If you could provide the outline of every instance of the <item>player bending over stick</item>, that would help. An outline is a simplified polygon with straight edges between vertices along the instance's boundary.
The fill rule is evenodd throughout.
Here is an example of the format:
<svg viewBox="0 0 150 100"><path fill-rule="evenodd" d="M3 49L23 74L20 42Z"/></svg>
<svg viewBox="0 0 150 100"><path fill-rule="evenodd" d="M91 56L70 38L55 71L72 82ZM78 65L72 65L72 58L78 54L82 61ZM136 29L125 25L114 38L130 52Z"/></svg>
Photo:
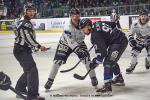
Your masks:
<svg viewBox="0 0 150 100"><path fill-rule="evenodd" d="M72 8L70 11L70 15L71 19L65 27L64 29L64 33L62 35L58 44L54 59L53 65L51 70L47 81L45 85L46 90L47 89L50 89L54 81L54 80L59 68L61 65L66 63L66 61L71 53L73 52L77 55L79 59L82 59L82 61L85 65L87 70L91 69L89 67L90 61L90 55L87 48L86 44L84 42L85 35L89 35L90 34L85 34L81 31L80 30L78 25L79 23L80 17L80 13L78 9L76 8ZM89 74L89 75L91 79L92 86L96 87L98 84L97 78L96 77L95 72L93 69Z"/></svg>
<svg viewBox="0 0 150 100"><path fill-rule="evenodd" d="M112 94L112 84L117 85L125 85L124 80L120 71L120 67L119 67L118 63L117 63L127 46L128 42L128 41L124 33L116 28L116 23L112 22L107 22L99 21L95 22L92 26L92 21L86 18L80 21L79 25L81 29L82 30L83 30L85 34L90 34L91 32L91 41L94 46L95 50L95 52L97 55L92 61L91 65L90 63L90 68L93 69L99 65L99 64L103 63L104 69L104 86L96 91L102 95L103 96L111 96ZM113 73L116 77L112 80L113 76Z"/></svg>

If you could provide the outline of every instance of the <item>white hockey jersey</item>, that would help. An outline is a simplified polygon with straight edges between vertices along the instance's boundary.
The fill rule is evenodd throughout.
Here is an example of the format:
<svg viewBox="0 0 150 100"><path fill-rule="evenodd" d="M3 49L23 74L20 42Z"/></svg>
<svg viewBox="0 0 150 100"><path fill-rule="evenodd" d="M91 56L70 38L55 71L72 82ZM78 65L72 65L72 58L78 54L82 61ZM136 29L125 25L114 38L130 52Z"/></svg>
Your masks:
<svg viewBox="0 0 150 100"><path fill-rule="evenodd" d="M64 28L64 31L60 39L60 41L64 44L68 46L72 49L74 49L76 46L81 45L79 44L83 42L85 38L85 34L82 32L84 31L82 31L77 28L72 24L71 19L66 25Z"/></svg>
<svg viewBox="0 0 150 100"><path fill-rule="evenodd" d="M135 35L136 37L136 39L144 43L147 43L148 40L150 40L150 21L149 21L145 24L143 25L139 23L141 22L137 21L133 23L131 27L131 29L129 35L129 40L130 38L134 38Z"/></svg>

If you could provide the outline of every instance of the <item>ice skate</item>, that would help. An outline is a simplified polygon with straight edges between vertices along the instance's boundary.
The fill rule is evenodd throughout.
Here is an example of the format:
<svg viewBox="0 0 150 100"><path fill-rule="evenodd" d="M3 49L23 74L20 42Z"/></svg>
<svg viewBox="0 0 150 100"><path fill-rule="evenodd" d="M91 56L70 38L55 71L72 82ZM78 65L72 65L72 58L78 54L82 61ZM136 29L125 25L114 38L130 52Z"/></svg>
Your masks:
<svg viewBox="0 0 150 100"><path fill-rule="evenodd" d="M49 78L44 87L46 88L44 89L50 89L52 85L54 80Z"/></svg>
<svg viewBox="0 0 150 100"><path fill-rule="evenodd" d="M92 85L97 91L98 87L97 84L98 86L98 81L96 77L92 77L91 80Z"/></svg>
<svg viewBox="0 0 150 100"><path fill-rule="evenodd" d="M146 57L145 60L145 66L147 70L150 68L150 63L147 59Z"/></svg>
<svg viewBox="0 0 150 100"><path fill-rule="evenodd" d="M131 64L133 65L129 66L130 67L126 69L126 73L128 74L132 73L138 63L134 64Z"/></svg>
<svg viewBox="0 0 150 100"><path fill-rule="evenodd" d="M125 86L124 79L123 80L122 74L120 74L116 76L112 81L112 85L117 86Z"/></svg>
<svg viewBox="0 0 150 100"><path fill-rule="evenodd" d="M108 82L104 84L104 86L96 91L98 94L96 95L105 96L112 96L112 89L111 82Z"/></svg>

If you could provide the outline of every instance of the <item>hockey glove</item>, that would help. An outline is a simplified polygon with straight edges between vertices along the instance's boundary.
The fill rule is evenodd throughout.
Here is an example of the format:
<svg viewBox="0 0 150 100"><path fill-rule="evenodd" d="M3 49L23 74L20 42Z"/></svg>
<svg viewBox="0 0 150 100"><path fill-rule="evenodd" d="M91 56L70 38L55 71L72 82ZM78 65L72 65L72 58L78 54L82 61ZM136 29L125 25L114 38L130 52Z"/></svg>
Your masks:
<svg viewBox="0 0 150 100"><path fill-rule="evenodd" d="M10 88L11 82L9 76L8 76L2 72L0 72L0 89L4 90L8 90Z"/></svg>
<svg viewBox="0 0 150 100"><path fill-rule="evenodd" d="M86 58L89 54L87 50L83 48L78 47L73 51L76 53L80 59L82 59Z"/></svg>
<svg viewBox="0 0 150 100"><path fill-rule="evenodd" d="M146 43L145 42L145 47L149 47L150 45L150 37L148 37Z"/></svg>
<svg viewBox="0 0 150 100"><path fill-rule="evenodd" d="M140 44L137 43L136 46L138 48L143 48L144 45Z"/></svg>
<svg viewBox="0 0 150 100"><path fill-rule="evenodd" d="M93 59L89 66L91 69L95 69L100 63L101 65L103 61L103 57L102 57L98 55L97 57L93 58Z"/></svg>
<svg viewBox="0 0 150 100"><path fill-rule="evenodd" d="M129 41L130 46L132 47L136 47L137 43L136 40L133 39Z"/></svg>

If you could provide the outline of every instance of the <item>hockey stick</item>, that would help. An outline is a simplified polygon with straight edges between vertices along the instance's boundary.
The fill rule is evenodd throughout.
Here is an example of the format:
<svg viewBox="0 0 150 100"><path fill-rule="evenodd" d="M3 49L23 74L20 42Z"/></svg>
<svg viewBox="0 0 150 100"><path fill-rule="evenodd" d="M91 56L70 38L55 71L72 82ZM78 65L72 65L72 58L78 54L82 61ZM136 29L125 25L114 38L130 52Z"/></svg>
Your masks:
<svg viewBox="0 0 150 100"><path fill-rule="evenodd" d="M74 76L74 78L81 80L84 80L89 73L92 69L89 69L87 73L83 76L81 76L75 73Z"/></svg>
<svg viewBox="0 0 150 100"><path fill-rule="evenodd" d="M41 51L39 49L35 49L34 52L36 52ZM52 48L50 47L46 48L47 50L46 51Z"/></svg>
<svg viewBox="0 0 150 100"><path fill-rule="evenodd" d="M12 87L11 85L9 89L18 95L23 99L26 100L26 96L23 95Z"/></svg>
<svg viewBox="0 0 150 100"><path fill-rule="evenodd" d="M68 72L76 68L78 65L82 60L80 59L76 65L73 65L75 66L71 68L66 70L62 70L59 72L63 73ZM92 45L90 49L87 51L90 52L94 46Z"/></svg>

